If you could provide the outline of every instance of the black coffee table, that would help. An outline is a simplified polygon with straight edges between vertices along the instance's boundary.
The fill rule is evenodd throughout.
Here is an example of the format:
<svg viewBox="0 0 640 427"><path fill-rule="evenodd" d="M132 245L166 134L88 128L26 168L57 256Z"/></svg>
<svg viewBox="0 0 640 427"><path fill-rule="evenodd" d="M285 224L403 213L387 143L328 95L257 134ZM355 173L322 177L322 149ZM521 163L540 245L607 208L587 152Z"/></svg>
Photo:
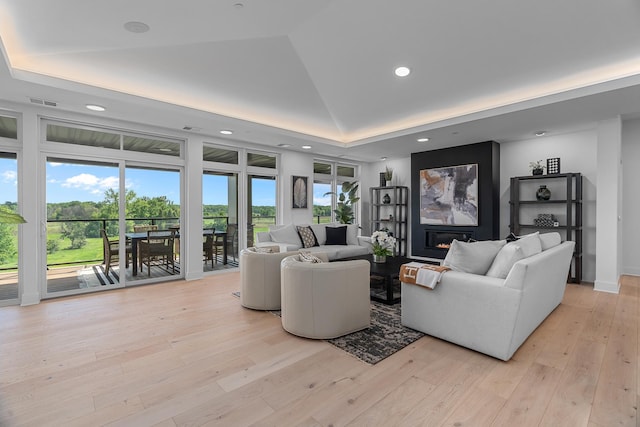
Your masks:
<svg viewBox="0 0 640 427"><path fill-rule="evenodd" d="M370 299L387 304L394 304L400 302L401 299L399 275L401 265L411 262L431 263L427 261L411 259L406 257L401 256L387 257L385 263L373 263L373 254L368 254L335 260L335 262L361 259L370 261Z"/></svg>

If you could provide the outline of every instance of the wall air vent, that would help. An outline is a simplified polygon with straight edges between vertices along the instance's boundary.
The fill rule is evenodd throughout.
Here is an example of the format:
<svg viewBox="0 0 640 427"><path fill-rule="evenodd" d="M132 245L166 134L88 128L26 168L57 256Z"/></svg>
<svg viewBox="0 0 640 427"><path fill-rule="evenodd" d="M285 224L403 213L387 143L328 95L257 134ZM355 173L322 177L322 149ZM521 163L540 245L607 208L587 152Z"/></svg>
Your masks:
<svg viewBox="0 0 640 427"><path fill-rule="evenodd" d="M42 99L30 97L30 102L38 105L42 105L54 107L57 107L57 103L53 101L42 100Z"/></svg>

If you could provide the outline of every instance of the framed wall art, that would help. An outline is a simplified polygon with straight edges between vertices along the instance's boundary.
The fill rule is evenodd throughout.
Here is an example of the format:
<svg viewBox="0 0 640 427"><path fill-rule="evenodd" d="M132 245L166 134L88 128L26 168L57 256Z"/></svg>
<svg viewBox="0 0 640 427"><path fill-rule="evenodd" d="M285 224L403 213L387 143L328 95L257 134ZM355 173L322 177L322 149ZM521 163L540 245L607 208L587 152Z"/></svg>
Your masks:
<svg viewBox="0 0 640 427"><path fill-rule="evenodd" d="M304 209L308 208L308 189L307 185L308 181L308 177L298 176L292 176L292 208L300 208Z"/></svg>
<svg viewBox="0 0 640 427"><path fill-rule="evenodd" d="M478 164L463 165L420 170L420 224L446 225L457 226L478 226Z"/></svg>

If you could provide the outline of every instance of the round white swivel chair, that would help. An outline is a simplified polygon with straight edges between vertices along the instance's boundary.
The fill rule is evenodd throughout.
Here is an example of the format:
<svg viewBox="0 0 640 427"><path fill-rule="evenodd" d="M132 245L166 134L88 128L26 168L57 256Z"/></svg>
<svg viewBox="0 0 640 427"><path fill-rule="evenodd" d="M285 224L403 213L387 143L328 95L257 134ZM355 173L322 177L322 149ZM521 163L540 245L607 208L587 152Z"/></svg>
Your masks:
<svg viewBox="0 0 640 427"><path fill-rule="evenodd" d="M348 334L369 327L370 323L370 263L365 260L356 260L316 263L302 262L298 254L284 258L281 264L281 315L283 328L292 334L307 338L322 339L329 339ZM325 254L313 253L316 257L327 259Z"/></svg>
<svg viewBox="0 0 640 427"><path fill-rule="evenodd" d="M242 306L257 310L279 310L281 306L280 264L282 259L295 253L296 252L279 252L279 246L264 248L248 248L241 251L239 261L241 284L240 301ZM272 253L257 252L259 250L267 250L272 249Z"/></svg>

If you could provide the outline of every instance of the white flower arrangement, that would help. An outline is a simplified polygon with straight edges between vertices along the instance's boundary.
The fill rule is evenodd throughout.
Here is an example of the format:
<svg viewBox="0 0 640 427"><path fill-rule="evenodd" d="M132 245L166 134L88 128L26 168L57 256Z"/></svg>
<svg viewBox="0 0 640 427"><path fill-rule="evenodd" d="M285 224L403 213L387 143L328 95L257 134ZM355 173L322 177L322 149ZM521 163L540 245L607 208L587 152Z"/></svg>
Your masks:
<svg viewBox="0 0 640 427"><path fill-rule="evenodd" d="M371 234L371 240L373 248L373 253L376 255L384 255L388 256L392 255L392 250L396 244L397 239L385 231L378 230Z"/></svg>

